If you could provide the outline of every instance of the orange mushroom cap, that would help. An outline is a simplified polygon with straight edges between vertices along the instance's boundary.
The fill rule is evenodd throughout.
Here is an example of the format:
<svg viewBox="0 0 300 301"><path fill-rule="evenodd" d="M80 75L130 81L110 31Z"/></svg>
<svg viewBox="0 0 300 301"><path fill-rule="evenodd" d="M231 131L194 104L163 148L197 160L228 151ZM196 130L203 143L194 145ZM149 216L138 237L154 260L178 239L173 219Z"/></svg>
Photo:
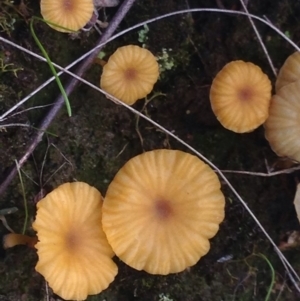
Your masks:
<svg viewBox="0 0 300 301"><path fill-rule="evenodd" d="M266 138L269 142L271 147L276 154L280 156L286 156L296 161L300 162L300 103L299 99L300 93L300 80L297 81L284 86L272 97L270 108L269 116L264 125Z"/></svg>
<svg viewBox="0 0 300 301"><path fill-rule="evenodd" d="M149 50L133 45L129 45L118 48L110 57L107 63L103 68L103 72L101 77L100 84L101 88L113 96L121 100L128 105L132 105L139 99L146 97L152 90L159 76L159 66L153 54Z"/></svg>
<svg viewBox="0 0 300 301"><path fill-rule="evenodd" d="M298 80L299 80L300 76L300 52L295 52L287 58L280 70L277 78L275 88L276 86L276 92L278 92L282 87Z"/></svg>
<svg viewBox="0 0 300 301"><path fill-rule="evenodd" d="M93 0L41 0L40 4L41 10L41 14L45 20L70 30L64 29L51 24L48 25L56 30L62 32L68 32L75 31L79 30L86 25L91 18L93 13L94 7Z"/></svg>
<svg viewBox="0 0 300 301"><path fill-rule="evenodd" d="M138 270L144 270L152 274L162 274L177 273L194 264L210 250L209 240L218 232L220 222L224 219L224 197L220 189L220 182L212 169L195 156L177 150L155 150L138 155L127 162L118 172L108 188L103 207L103 227L109 242L118 257L127 264Z"/></svg>
<svg viewBox="0 0 300 301"><path fill-rule="evenodd" d="M264 123L268 116L268 112L271 96L271 83L266 74L265 75L259 67L249 62L239 61L234 61L225 65L221 71L217 75L213 81L210 92L210 98L212 109L217 118L224 127L232 131L239 133L243 133L252 131Z"/></svg>
<svg viewBox="0 0 300 301"><path fill-rule="evenodd" d="M72 183L66 183L60 186L47 195L45 198L38 202L36 219L33 224L33 228L37 231L38 241L36 247L39 259L35 269L45 277L53 291L58 295L67 300L85 300L88 295L96 294L107 288L114 278L117 273L117 267L112 260L113 252L107 241L106 237L101 227L102 209L102 198L100 192L96 189L83 182L76 182Z"/></svg>

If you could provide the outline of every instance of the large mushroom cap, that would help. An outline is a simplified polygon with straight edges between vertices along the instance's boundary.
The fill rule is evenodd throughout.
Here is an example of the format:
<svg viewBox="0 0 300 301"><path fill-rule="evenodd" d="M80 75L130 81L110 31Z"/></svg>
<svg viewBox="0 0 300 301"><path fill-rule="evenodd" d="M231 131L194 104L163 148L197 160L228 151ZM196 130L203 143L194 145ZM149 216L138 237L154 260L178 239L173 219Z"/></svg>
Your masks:
<svg viewBox="0 0 300 301"><path fill-rule="evenodd" d="M300 79L300 52L295 52L287 58L280 70L276 81L276 92L277 92L284 86L288 84L296 81Z"/></svg>
<svg viewBox="0 0 300 301"><path fill-rule="evenodd" d="M39 260L36 266L36 270L45 277L53 291L58 295L67 300L85 300L89 294L97 294L107 287L113 280L117 272L117 267L112 260L113 252L107 241L106 237L101 227L102 209L102 198L99 191L85 183L79 182L63 184L49 194L37 204L37 214L33 227L37 232L39 242L36 245Z"/></svg>
<svg viewBox="0 0 300 301"><path fill-rule="evenodd" d="M103 211L103 228L111 245L117 256L127 264L138 270L144 270L152 274L166 274L179 272L190 266L194 265L199 259L209 251L210 247L209 239L215 235L219 228L219 224L224 218L224 197L220 189L220 182L212 169L195 156L177 150L154 150L137 156L128 161L119 171L109 186L104 202Z"/></svg>
<svg viewBox="0 0 300 301"><path fill-rule="evenodd" d="M280 156L286 156L299 162L300 162L300 80L297 81L284 86L274 95L271 101L269 116L265 124L265 135L270 144L271 148Z"/></svg>
<svg viewBox="0 0 300 301"><path fill-rule="evenodd" d="M92 16L94 8L93 0L41 0L40 6L42 15L45 20L70 30L66 30L62 28L49 24L53 28L58 31L65 32L77 31L84 27L90 20Z"/></svg>
<svg viewBox="0 0 300 301"><path fill-rule="evenodd" d="M271 83L267 76L262 71L259 67L249 62L239 61L234 61L225 65L221 71L217 75L213 81L210 92L210 98L212 109L217 118L224 127L232 131L239 133L243 133L252 131L264 123L268 116L268 112L271 95Z"/></svg>
<svg viewBox="0 0 300 301"><path fill-rule="evenodd" d="M113 96L121 100L128 105L134 104L137 100L145 97L152 91L153 87L157 80L159 75L159 68L156 59L150 51L141 47L132 45L129 45L118 48L110 57L107 63L104 67L100 82L101 88Z"/></svg>

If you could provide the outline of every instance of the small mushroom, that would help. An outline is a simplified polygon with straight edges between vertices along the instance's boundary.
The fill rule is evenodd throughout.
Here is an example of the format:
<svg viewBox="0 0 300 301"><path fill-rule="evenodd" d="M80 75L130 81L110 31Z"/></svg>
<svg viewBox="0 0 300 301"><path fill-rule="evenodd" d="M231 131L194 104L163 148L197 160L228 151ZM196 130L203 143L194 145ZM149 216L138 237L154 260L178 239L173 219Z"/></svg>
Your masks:
<svg viewBox="0 0 300 301"><path fill-rule="evenodd" d="M128 161L118 172L108 188L103 207L103 227L109 242L117 256L127 264L138 270L144 270L152 274L162 274L177 273L197 263L197 261L209 251L210 247L209 239L213 237L218 231L219 225L224 218L224 210L225 200L220 188L220 182L214 171L197 157L181 151L161 149L147 152L137 156Z"/></svg>
<svg viewBox="0 0 300 301"><path fill-rule="evenodd" d="M107 63L103 68L103 72L101 77L100 84L101 88L113 96L121 100L128 105L132 105L139 99L146 97L152 90L159 76L159 69L158 64L153 54L149 50L133 45L129 45L118 48L110 57Z"/></svg>
<svg viewBox="0 0 300 301"><path fill-rule="evenodd" d="M221 71L217 75L214 79L210 91L210 99L212 109L217 118L224 127L232 131L239 133L251 132L265 122L267 118L271 96L271 83L267 75L262 72L261 68L251 63L238 60L239 61L233 61L225 65Z"/></svg>
<svg viewBox="0 0 300 301"><path fill-rule="evenodd" d="M282 87L272 98L270 107L269 116L264 125L265 129L265 136L274 152L279 156L288 157L300 163L300 122L299 124L300 116L300 103L299 99L300 91L300 80L289 84Z"/></svg>
<svg viewBox="0 0 300 301"><path fill-rule="evenodd" d="M276 92L277 92L284 86L288 85L288 84L296 81L299 80L300 76L300 52L295 52L287 58L280 70L276 80Z"/></svg>
<svg viewBox="0 0 300 301"><path fill-rule="evenodd" d="M114 254L108 243L101 226L102 212L102 197L99 191L85 183L81 182L76 182L72 183L65 183L54 190L43 199L37 203L37 210L36 219L33 224L33 228L37 231L38 241L36 247L39 259L35 269L44 276L55 293L64 299L69 300L85 300L87 296L97 294L108 287L117 273L117 267L111 258Z"/></svg>
<svg viewBox="0 0 300 301"><path fill-rule="evenodd" d="M70 32L79 30L85 26L91 18L93 14L94 6L93 0L41 0L40 5L42 15L45 20L51 23L47 24L54 29L61 32ZM56 25L62 26L60 27L54 25Z"/></svg>

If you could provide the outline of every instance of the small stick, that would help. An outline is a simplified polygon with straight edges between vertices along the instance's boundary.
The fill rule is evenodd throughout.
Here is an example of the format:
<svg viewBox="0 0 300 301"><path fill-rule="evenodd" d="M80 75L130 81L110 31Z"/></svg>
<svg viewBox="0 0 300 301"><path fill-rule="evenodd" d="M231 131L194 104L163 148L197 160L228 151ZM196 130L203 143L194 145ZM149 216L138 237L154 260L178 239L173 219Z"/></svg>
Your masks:
<svg viewBox="0 0 300 301"><path fill-rule="evenodd" d="M270 57L266 47L253 20L249 14L249 12L247 8L247 1L241 0L240 1L242 6L244 10L247 14L248 16L248 18L253 29L262 48L262 49L266 56L272 71L275 77L277 77L277 73L273 63L271 57Z"/></svg>
<svg viewBox="0 0 300 301"><path fill-rule="evenodd" d="M300 169L300 165L286 169L273 172L266 172L268 173L260 172L245 171L231 170L220 170L224 173L240 174L254 176L267 177L271 177L284 174L288 174L298 170Z"/></svg>

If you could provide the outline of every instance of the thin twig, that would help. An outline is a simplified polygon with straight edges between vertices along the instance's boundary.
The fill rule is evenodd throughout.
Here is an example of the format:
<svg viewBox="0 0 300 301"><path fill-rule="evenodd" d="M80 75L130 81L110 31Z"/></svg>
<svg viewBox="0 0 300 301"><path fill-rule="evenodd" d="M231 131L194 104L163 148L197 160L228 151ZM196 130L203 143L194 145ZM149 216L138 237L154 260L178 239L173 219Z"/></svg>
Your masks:
<svg viewBox="0 0 300 301"><path fill-rule="evenodd" d="M19 123L12 123L8 124L0 124L0 128L15 127L31 127L31 125L29 124L23 123L25 124Z"/></svg>
<svg viewBox="0 0 300 301"><path fill-rule="evenodd" d="M46 300L49 301L50 301L49 292L49 287L47 282L45 280L45 284L46 296Z"/></svg>
<svg viewBox="0 0 300 301"><path fill-rule="evenodd" d="M35 106L19 111L9 116L9 118L14 117L14 116L19 115L32 110L38 109L42 109L53 105L52 103L50 104Z"/></svg>
<svg viewBox="0 0 300 301"><path fill-rule="evenodd" d="M253 29L262 48L266 56L273 73L275 77L277 77L277 73L273 63L270 56L269 57L268 51L262 39L254 22L251 17L247 8L247 6L244 0L240 0L241 4L242 5L245 12L247 13L248 17L248 18Z"/></svg>
<svg viewBox="0 0 300 301"><path fill-rule="evenodd" d="M300 170L300 165L298 165L298 166L273 172L264 173L262 172L241 171L233 170L222 170L223 173L227 173L240 174L254 176L267 177L271 177L284 174L288 174L298 170Z"/></svg>
<svg viewBox="0 0 300 301"><path fill-rule="evenodd" d="M15 160L16 166L17 171L19 175L19 178L21 186L23 198L24 204L25 217L23 227L22 234L25 234L27 227L29 213L28 215L28 208L26 196L25 191L23 180L21 175L20 166L18 164L17 160Z"/></svg>

